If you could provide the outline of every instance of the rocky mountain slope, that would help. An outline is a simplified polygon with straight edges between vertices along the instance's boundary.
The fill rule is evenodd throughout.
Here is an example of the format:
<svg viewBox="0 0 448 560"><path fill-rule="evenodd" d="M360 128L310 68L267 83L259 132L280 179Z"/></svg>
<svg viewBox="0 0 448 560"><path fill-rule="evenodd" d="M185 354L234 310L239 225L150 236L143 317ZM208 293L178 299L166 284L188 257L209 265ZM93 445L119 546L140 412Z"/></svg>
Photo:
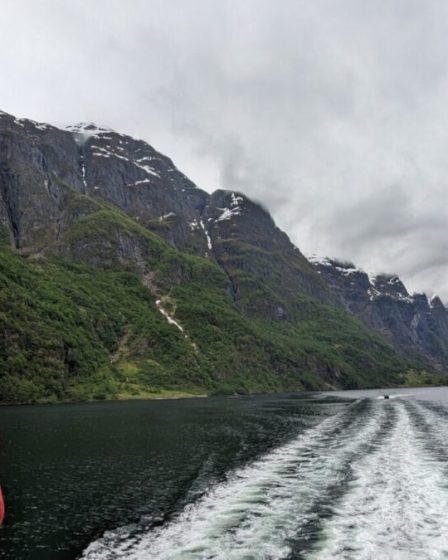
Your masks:
<svg viewBox="0 0 448 560"><path fill-rule="evenodd" d="M362 320L365 324L383 334L399 352L409 355L417 362L425 358L435 367L443 371L448 361L448 312L439 297L433 297L430 301L425 294L409 294L401 280L395 275L370 275L351 264L326 258L322 259L311 259L314 268L327 283L343 303L346 309Z"/></svg>
<svg viewBox="0 0 448 560"><path fill-rule="evenodd" d="M370 313L344 283L335 281L328 272L310 263L275 224L267 211L240 193L220 190L210 195L195 186L171 161L144 142L94 125L77 125L66 130L0 113L0 399L4 402L161 394L181 391L191 393L272 391L335 387L370 386L400 382L411 367L445 367L446 358L441 349L445 332L440 331L440 345L428 343L423 325L408 328L406 343L389 328L378 303ZM430 314L444 324L446 313L438 302ZM413 335L414 344L412 360L402 351ZM391 313L398 322L406 317Z"/></svg>

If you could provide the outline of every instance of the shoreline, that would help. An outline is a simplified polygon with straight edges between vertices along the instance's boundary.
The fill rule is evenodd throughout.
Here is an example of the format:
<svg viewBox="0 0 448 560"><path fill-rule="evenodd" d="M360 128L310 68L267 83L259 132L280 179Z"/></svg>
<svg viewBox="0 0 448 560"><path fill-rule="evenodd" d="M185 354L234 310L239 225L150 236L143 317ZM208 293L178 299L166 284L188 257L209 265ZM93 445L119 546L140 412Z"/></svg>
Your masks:
<svg viewBox="0 0 448 560"><path fill-rule="evenodd" d="M135 401L148 401L202 399L220 397L246 397L284 395L300 395L322 393L335 393L357 391L381 391L381 392L406 389L419 389L443 387L448 387L448 377L446 384L405 385L382 387L348 388L342 389L332 387L322 389L298 391L263 392L224 394L190 393L182 391L169 391L158 393L150 393L139 395L123 395L112 398L98 399L70 399L55 401L50 399L46 400L31 402L0 402L0 407L31 406L43 406L58 405L100 403L115 403Z"/></svg>

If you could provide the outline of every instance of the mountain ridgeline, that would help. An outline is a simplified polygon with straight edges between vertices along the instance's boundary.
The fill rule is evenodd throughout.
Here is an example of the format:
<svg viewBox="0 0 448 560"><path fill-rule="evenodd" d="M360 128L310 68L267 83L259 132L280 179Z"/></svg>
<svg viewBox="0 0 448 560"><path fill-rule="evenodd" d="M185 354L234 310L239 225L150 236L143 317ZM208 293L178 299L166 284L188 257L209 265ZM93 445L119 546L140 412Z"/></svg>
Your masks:
<svg viewBox="0 0 448 560"><path fill-rule="evenodd" d="M239 192L218 190L211 195L197 187L166 158L143 141L92 125L78 125L64 130L0 112L0 401L5 403L225 393L237 393L365 387L406 383L410 378L431 379L448 366L448 313L438 298L429 303L425 295L410 296L397 277L378 277L372 280L363 272L335 261L310 262L276 225L267 211Z"/></svg>

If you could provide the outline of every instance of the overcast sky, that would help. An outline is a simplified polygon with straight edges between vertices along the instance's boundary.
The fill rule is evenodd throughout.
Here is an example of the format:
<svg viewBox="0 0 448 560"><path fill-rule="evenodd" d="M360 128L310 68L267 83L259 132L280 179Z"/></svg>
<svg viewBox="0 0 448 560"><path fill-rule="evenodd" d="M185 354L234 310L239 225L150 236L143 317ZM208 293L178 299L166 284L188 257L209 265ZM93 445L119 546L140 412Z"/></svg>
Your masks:
<svg viewBox="0 0 448 560"><path fill-rule="evenodd" d="M0 90L0 109L17 115L60 125L91 120L142 138L174 159L179 168L208 192L218 187L239 190L263 203L303 252L349 259L368 270L397 272L412 290L438 292L448 301L448 2L444 0L124 0L1 0L0 66L3 85Z"/></svg>

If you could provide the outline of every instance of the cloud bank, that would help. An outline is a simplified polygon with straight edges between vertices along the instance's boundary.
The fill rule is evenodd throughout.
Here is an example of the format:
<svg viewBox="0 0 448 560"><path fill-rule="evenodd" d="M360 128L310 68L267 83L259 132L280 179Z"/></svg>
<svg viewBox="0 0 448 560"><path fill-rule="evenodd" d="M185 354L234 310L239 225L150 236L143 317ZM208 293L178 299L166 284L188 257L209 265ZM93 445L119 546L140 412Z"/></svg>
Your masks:
<svg viewBox="0 0 448 560"><path fill-rule="evenodd" d="M367 3L356 0L224 0L217 2L206 0L76 0L3 0L0 51L3 85L0 92L0 108L11 113L61 125L90 119L142 138L169 155L202 189L229 188L243 191L268 207L281 227L304 252L350 259L366 269L399 273L413 291L438 292L448 301L448 101L448 3L437 0L373 0Z"/></svg>

